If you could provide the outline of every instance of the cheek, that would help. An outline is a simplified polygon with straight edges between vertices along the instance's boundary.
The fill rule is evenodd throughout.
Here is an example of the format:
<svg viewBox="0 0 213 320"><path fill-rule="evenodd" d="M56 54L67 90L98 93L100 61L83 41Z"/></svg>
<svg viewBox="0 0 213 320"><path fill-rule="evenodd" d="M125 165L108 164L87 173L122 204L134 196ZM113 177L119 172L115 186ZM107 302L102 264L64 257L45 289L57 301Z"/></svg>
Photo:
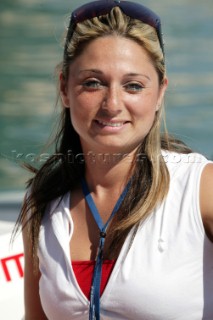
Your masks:
<svg viewBox="0 0 213 320"><path fill-rule="evenodd" d="M70 106L70 115L72 124L76 132L80 135L81 135L81 133L87 130L88 130L89 127L91 122L94 117L94 111L90 108L89 104L82 103L84 104L79 103L75 103L75 105Z"/></svg>
<svg viewBox="0 0 213 320"><path fill-rule="evenodd" d="M84 115L84 113L80 110L76 108L72 108L71 106L70 111L70 116L72 124L75 129L77 129L77 127L83 127L83 123L85 122Z"/></svg>
<svg viewBox="0 0 213 320"><path fill-rule="evenodd" d="M144 139L144 136L146 136L152 127L156 117L156 103L157 103L155 99L150 99L145 101L145 98L142 103L137 103L139 104L135 105L134 111L134 115L135 129L137 129L138 134L142 136Z"/></svg>
<svg viewBox="0 0 213 320"><path fill-rule="evenodd" d="M156 103L152 102L147 102L147 101L143 103L140 103L134 106L134 114L137 119L146 120L150 119L150 121L154 118L157 110L156 109Z"/></svg>
<svg viewBox="0 0 213 320"><path fill-rule="evenodd" d="M79 92L78 96L75 95L74 99L71 100L70 107L70 112L72 120L76 119L76 121L85 121L85 125L92 120L96 116L101 104L101 98L100 94L95 94L84 92Z"/></svg>

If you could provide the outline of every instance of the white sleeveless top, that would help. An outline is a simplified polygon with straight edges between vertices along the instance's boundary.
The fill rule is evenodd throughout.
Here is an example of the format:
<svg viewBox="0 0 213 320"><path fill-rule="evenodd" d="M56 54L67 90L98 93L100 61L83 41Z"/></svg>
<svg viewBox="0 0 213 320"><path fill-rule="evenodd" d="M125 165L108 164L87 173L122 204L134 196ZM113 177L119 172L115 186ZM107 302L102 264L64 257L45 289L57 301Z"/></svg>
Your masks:
<svg viewBox="0 0 213 320"><path fill-rule="evenodd" d="M101 320L129 320L213 320L213 245L206 237L201 217L199 205L199 188L201 172L207 163L206 159L199 155L194 154L186 155L180 155L173 153L163 153L164 157L169 169L171 181L168 195L163 203L151 213L148 219L141 224L132 243L133 229L129 234L123 246L101 298ZM41 227L38 253L41 273L40 284L40 295L43 308L49 320L88 320L89 302L81 290L76 279L72 268L69 245L73 232L74 227L69 210L70 200L69 192L60 201L56 200L51 202L48 207Z"/></svg>

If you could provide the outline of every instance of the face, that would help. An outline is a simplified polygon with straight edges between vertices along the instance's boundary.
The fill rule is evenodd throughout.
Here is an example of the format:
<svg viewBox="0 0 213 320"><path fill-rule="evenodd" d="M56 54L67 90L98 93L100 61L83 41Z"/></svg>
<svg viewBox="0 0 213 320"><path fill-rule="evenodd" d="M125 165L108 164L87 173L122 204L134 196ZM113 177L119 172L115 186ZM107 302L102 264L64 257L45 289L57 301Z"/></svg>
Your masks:
<svg viewBox="0 0 213 320"><path fill-rule="evenodd" d="M94 40L87 45L83 51L72 63L69 68L69 74L68 81L65 83L61 75L61 97L64 106L70 109L70 114L72 123L75 130L79 134L83 152L87 153L91 151L95 153L130 153L134 151L143 140L151 129L156 113L160 107L167 84L167 80L160 86L157 72L146 52L139 44L132 40L116 36L106 36Z"/></svg>

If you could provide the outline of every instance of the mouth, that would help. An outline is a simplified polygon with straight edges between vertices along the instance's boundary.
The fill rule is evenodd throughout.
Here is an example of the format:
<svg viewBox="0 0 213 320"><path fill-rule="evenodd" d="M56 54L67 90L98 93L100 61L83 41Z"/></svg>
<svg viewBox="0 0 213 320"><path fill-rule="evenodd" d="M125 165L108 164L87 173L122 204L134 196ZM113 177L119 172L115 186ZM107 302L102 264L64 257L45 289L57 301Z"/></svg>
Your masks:
<svg viewBox="0 0 213 320"><path fill-rule="evenodd" d="M104 127L106 126L109 127L121 127L129 121L107 121L95 120L96 123Z"/></svg>

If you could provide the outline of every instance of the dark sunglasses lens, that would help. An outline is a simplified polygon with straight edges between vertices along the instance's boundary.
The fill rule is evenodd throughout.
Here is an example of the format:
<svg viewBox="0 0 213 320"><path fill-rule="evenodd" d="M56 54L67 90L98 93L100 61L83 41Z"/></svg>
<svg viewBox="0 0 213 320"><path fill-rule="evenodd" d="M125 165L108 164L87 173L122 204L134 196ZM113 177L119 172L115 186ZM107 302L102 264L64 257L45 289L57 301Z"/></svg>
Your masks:
<svg viewBox="0 0 213 320"><path fill-rule="evenodd" d="M145 23L152 25L153 27L157 27L158 23L158 21L160 21L159 17L153 12L149 9L140 4L126 1L101 1L99 0L82 6L78 9L75 10L72 15L73 22L76 23L83 21L87 19L91 19L98 16L106 14L114 7L118 6L125 14L131 16L129 17L134 18L142 21Z"/></svg>
<svg viewBox="0 0 213 320"><path fill-rule="evenodd" d="M105 0L95 1L84 5L74 11L72 15L68 32L67 36L67 40L70 39L72 33L77 23L81 22L85 20L100 16L109 13L112 8L117 6L128 16L134 19L137 19L155 28L156 29L160 44L163 51L164 52L163 42L161 30L161 25L160 18L152 11L141 4L127 1Z"/></svg>
<svg viewBox="0 0 213 320"><path fill-rule="evenodd" d="M98 16L107 14L115 5L114 1L102 1L98 0L100 1L95 1L88 4L86 4L75 10L72 15L72 20L75 24L79 22L81 22L87 19L91 19Z"/></svg>
<svg viewBox="0 0 213 320"><path fill-rule="evenodd" d="M126 15L128 15L132 18L137 19L154 27L157 28L160 21L160 19L154 12L142 5L137 3L133 3L124 1L120 4L120 7Z"/></svg>

